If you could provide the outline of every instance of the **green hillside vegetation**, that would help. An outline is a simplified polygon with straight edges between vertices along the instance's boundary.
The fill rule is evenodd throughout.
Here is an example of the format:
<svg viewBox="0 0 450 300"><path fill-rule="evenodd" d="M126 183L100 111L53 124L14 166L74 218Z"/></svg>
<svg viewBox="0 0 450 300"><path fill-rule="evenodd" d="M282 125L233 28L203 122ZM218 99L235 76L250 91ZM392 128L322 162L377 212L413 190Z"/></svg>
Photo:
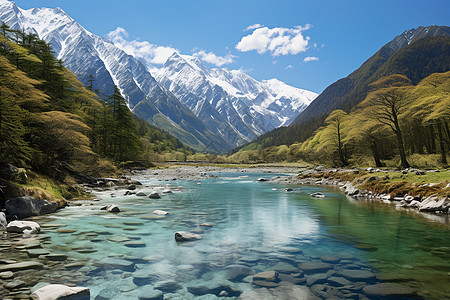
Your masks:
<svg viewBox="0 0 450 300"><path fill-rule="evenodd" d="M450 70L450 37L438 36L419 39L407 46L395 52L387 44L383 47L346 78L341 79L326 88L300 116L289 126L276 129L257 138L252 143L258 144L265 148L280 145L289 145L306 140L323 124L332 111L340 109L348 113L358 104L365 99L370 91L370 84L383 77L395 74L406 75L414 85L433 73L442 73ZM235 152L249 145L246 145L234 150Z"/></svg>
<svg viewBox="0 0 450 300"><path fill-rule="evenodd" d="M12 30L3 24L0 29L0 161L1 165L10 164L24 168L33 173L45 175L51 179L63 182L67 179L67 170L95 176L110 175L120 166L131 161L138 162L142 165L148 165L153 161L168 159L184 159L193 152L174 137L135 117L128 108L118 89L104 102L91 89L92 85L85 87L77 79L75 75L62 66L62 62L54 57L49 44L39 39L34 35Z"/></svg>
<svg viewBox="0 0 450 300"><path fill-rule="evenodd" d="M413 166L423 168L444 167L448 165L448 153L450 146L450 133L449 129L450 111L450 72L444 73L435 73L422 80L418 85L414 85L406 76L396 74L381 78L369 85L369 92L366 98L348 113L343 110L334 110L325 121L324 125L314 132L312 136L303 142L290 145L273 146L264 148L257 144L253 144L228 157L228 161L243 162L257 162L304 161L332 166L373 166L406 167Z"/></svg>

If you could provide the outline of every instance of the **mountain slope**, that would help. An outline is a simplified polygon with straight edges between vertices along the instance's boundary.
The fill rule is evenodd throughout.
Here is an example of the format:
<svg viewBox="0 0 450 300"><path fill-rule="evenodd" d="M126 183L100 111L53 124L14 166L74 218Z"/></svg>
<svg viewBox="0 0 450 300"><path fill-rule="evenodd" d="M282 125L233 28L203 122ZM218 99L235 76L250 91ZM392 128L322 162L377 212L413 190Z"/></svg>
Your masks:
<svg viewBox="0 0 450 300"><path fill-rule="evenodd" d="M422 27L415 29L407 30L395 38L384 46L358 68L347 77L345 81L340 80L330 86L312 102L310 106L304 111L294 120L293 124L298 124L313 118L320 116L320 114L327 114L335 109L342 108L348 110L356 104L363 100L367 92L367 85L379 78L373 76L389 59L396 52L408 46L415 41L425 38L437 36L450 36L450 27L444 26L436 26ZM326 90L331 89L339 92L336 94ZM333 98L343 98L338 101L333 101ZM338 84L337 88L332 85ZM423 75L419 80L425 77Z"/></svg>
<svg viewBox="0 0 450 300"><path fill-rule="evenodd" d="M291 144L298 141L304 141L318 128L322 125L325 119L333 110L342 109L348 112L365 98L369 89L369 84L384 76L395 74L407 75L415 84L432 73L449 71L449 55L450 51L448 43L450 39L450 28L445 26L428 26L406 31L392 40L379 50L356 70L346 77L337 81L326 88L293 122L290 126L277 129L258 137L254 142L268 146L286 144Z"/></svg>
<svg viewBox="0 0 450 300"><path fill-rule="evenodd" d="M65 66L78 76L81 81L86 84L91 74L95 76L93 87L105 95L111 95L116 84L127 101L130 108L136 115L145 119L156 126L161 127L176 135L181 140L197 150L204 151L222 152L226 151L231 147L225 141L213 135L202 122L183 105L169 92L160 86L148 71L146 66L138 60L124 52L107 39L96 36L85 29L59 8L54 9L44 8L36 8L28 10L21 9L12 2L0 0L0 19L13 29L36 33L42 39L51 44L56 56L63 61Z"/></svg>
<svg viewBox="0 0 450 300"><path fill-rule="evenodd" d="M37 8L25 10L6 0L0 0L0 19L13 29L33 32L51 45L58 58L85 84L90 83L90 75L94 76L93 88L99 90L103 99L112 94L114 85L118 87L128 103L129 108L138 116L174 134L184 142L197 150L223 153L260 135L279 126L287 125L318 95L314 93L294 88L274 80L259 82L239 70L209 69L196 57L174 54L161 70L154 69L144 61L129 55L116 46L108 39L99 37L87 31L61 9Z"/></svg>
<svg viewBox="0 0 450 300"><path fill-rule="evenodd" d="M198 117L203 121L214 134L221 137L231 144L239 145L277 127L289 124L318 94L289 86L275 79L261 82L257 81L240 70L230 70L223 68L210 69L204 65L202 61L195 57L174 53L161 69L152 70L157 81L163 86L170 91Z"/></svg>

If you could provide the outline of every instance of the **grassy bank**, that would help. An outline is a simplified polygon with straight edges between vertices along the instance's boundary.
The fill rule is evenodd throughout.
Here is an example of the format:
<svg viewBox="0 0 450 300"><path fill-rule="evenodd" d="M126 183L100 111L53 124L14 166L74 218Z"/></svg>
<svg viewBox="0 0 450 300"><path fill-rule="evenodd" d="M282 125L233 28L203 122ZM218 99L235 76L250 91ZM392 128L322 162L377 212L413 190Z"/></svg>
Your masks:
<svg viewBox="0 0 450 300"><path fill-rule="evenodd" d="M425 172L424 174L413 172L403 173L398 171L384 170L373 172L357 170L330 171L309 173L305 173L298 175L302 178L315 178L320 179L322 178L343 181L348 181L358 188L377 194L388 194L394 197L401 195L407 195L418 196L422 198L434 195L442 197L450 197L450 188L447 187L450 182L450 170L438 170L431 172Z"/></svg>

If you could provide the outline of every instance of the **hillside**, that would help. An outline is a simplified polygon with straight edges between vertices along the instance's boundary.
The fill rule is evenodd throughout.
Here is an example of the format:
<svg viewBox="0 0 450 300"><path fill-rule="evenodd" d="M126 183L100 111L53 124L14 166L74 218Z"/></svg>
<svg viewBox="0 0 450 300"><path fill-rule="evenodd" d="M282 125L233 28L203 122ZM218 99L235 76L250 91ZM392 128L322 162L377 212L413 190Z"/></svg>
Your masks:
<svg viewBox="0 0 450 300"><path fill-rule="evenodd" d="M33 35L13 30L3 24L0 36L0 178L9 179L8 172L16 169L10 165L25 169L35 179L42 176L60 183L60 187L70 189L77 179L73 177L82 178L86 175L96 176L113 175L122 164L132 161L144 166L154 161L168 159L182 159L193 151L184 146L180 141L169 134L161 131L134 116L126 105L125 100L115 86L113 94L103 101L88 87L79 82L73 73L62 66L62 62L54 57L50 45ZM18 181L26 185L29 179L25 176ZM2 181L0 185L6 187L10 185ZM2 196L8 193L7 189L3 189Z"/></svg>
<svg viewBox="0 0 450 300"><path fill-rule="evenodd" d="M366 97L369 89L369 84L384 76L395 74L406 75L413 83L417 83L428 75L437 72L445 72L450 70L449 57L450 50L449 46L450 34L450 28L445 26L429 26L406 31L384 46L365 62L360 67L345 78L341 79L327 87L288 127L283 127L267 133L257 138L254 142L265 147L284 144L289 145L295 142L303 141L312 135L314 131L322 125L329 113L336 109L341 109L348 112Z"/></svg>

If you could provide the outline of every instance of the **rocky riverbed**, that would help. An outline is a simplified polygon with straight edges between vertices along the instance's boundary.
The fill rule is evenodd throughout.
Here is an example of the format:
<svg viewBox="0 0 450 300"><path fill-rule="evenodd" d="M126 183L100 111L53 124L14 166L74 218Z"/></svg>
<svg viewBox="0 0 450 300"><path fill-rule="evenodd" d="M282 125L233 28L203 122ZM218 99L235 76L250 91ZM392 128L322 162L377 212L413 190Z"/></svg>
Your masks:
<svg viewBox="0 0 450 300"><path fill-rule="evenodd" d="M215 178L222 173L242 173L242 179L250 172L262 174L259 181L294 184L335 185L340 186L348 192L355 188L346 182L327 179L301 178L297 176L299 168L233 168L180 166L178 167L135 172L130 176L144 182L152 180L152 184L135 185L136 181L126 181L127 185L116 185L112 179L110 184L85 186L97 195L107 199L109 205L117 197L129 196L129 209L108 210L104 202L95 200L72 202L57 218L79 218L86 214L100 217L102 230L74 229L69 222L59 223L52 217L31 217L27 221L37 221L40 225L40 232L2 233L0 268L0 296L6 299L26 299L51 289L61 292L74 287L95 286L96 282L105 278L117 283L117 289L108 288L94 291L91 295L97 299L109 299L120 294L131 299L206 299L212 295L230 299L284 299L375 298L396 295L407 297L415 295L415 290L393 282L387 282L375 269L359 258L347 252L338 252L322 255L307 247L303 250L290 246L273 249L269 247L253 246L244 249L240 246L224 243L211 253L206 249L199 250L199 255L206 255L210 264L194 260L177 265L175 270L170 270L168 278L148 271L161 268L165 270L167 262L157 255L138 256L132 253L148 246L147 238L151 233L140 229L149 226L155 226L159 222L167 228L167 233L173 236L172 223L181 224L195 236L205 235L225 218L219 210L213 217L207 212L190 212L187 218L185 214L172 214L175 209L186 209L183 203L177 198L171 198L170 193L188 194L193 188L180 186L178 181L189 180L201 185L201 180ZM143 198L159 201L170 199L172 203L161 206L150 215L139 212ZM128 254L118 254L113 250L102 260L92 259L95 254L105 250L104 243L117 248L130 249ZM82 297L89 298L85 290L71 290ZM159 193L163 199L149 197L151 191ZM373 245L361 246L364 251L374 251ZM281 172L293 176L278 176ZM367 196L363 190L356 194ZM193 241L183 247L191 248ZM142 199L134 204L132 199ZM119 222L103 222L105 219ZM236 250L226 252L229 247ZM72 211L70 207L80 209ZM217 280L217 273L222 280Z"/></svg>

